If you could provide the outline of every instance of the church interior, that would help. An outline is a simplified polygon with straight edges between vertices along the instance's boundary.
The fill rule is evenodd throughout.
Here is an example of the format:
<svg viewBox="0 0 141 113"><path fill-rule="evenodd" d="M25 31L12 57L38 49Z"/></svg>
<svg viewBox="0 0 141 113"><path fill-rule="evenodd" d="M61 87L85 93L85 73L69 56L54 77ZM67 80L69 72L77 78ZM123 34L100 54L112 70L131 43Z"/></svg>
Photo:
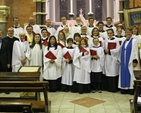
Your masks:
<svg viewBox="0 0 141 113"><path fill-rule="evenodd" d="M41 79L35 76L32 78L31 74L39 76L39 71L37 68L37 73L34 72L36 69L36 65L35 68L26 67L20 76L20 71L4 72L0 70L0 113L5 113L4 109L9 112L7 108L11 109L11 111L11 113L18 113L12 110L15 109L22 109L21 113L83 113L137 113L141 112L141 107L137 107L141 105L141 100L138 102L139 91L141 86L141 81L136 81L136 84L134 84L134 94L126 93L121 94L120 89L118 89L115 91L108 91L103 85L102 91L90 92L83 92L83 94L79 92L72 92L67 90L63 91L58 90L56 91L48 91L48 86L45 86L47 80L45 81L40 81L43 83L39 86L36 78ZM89 20L90 18L94 19L93 26L97 26L99 22L107 23L107 17L112 18L112 25L116 27L122 26L124 30L129 27L138 26L138 35L141 35L141 0L0 0L0 31L2 31L2 37L6 37L8 32L10 28L15 29L14 26L16 18L18 21L18 27L20 27L27 30L27 27L24 26L28 26L30 18L34 19L34 24L39 25L40 30L36 30L39 35L47 24L48 19L51 23L51 27L53 27L58 34L54 34L56 36L65 28L57 30L62 25L63 21L62 17L65 17L66 21L67 27L71 28L76 25L77 18L79 17L83 25L81 26L89 26ZM24 100L24 97L19 101L10 98L18 98L21 97L21 93L26 92L26 91L32 93L31 91L36 92L34 95L45 103L45 106L43 111L39 109L39 111L35 109L31 110L32 106L36 107L42 103L40 102L35 104L29 101L27 104ZM139 69L133 73L139 78L137 79L141 79L138 75L141 75L141 70ZM15 36L19 37L20 33L16 32ZM21 82L22 85L17 86L15 83L19 84ZM139 47L141 52L141 41ZM13 106L13 109L12 109L8 106ZM49 33L53 35L53 31ZM28 75L24 75L25 72ZM4 83L8 85L4 86ZM42 66L41 70L44 68ZM33 83L30 81L33 80ZM25 84L25 87L22 86ZM0 55L1 57L1 50ZM12 100L9 102L10 99ZM113 28L114 33L115 32ZM8 98L8 100L5 99Z"/></svg>

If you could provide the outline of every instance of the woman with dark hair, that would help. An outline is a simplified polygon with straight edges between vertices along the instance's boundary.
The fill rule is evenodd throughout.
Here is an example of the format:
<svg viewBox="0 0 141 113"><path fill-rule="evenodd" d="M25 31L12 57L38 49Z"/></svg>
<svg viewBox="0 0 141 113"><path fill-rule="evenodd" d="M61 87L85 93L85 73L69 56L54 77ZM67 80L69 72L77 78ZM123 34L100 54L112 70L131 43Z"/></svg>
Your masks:
<svg viewBox="0 0 141 113"><path fill-rule="evenodd" d="M73 61L74 66L75 66L74 72L74 76L73 83L74 81L73 87L73 91L75 92L79 92L80 94L85 93L89 93L90 91L90 74L91 70L90 63L91 59L90 56L90 52L86 38L82 38L80 41L79 46L75 48L74 56Z"/></svg>
<svg viewBox="0 0 141 113"><path fill-rule="evenodd" d="M42 52L43 54L42 48L41 35L40 34L36 34L33 36L33 40L30 47L31 53L30 60L30 64L29 62L30 66L42 66Z"/></svg>
<svg viewBox="0 0 141 113"><path fill-rule="evenodd" d="M62 54L62 50L60 46L58 44L57 46L57 41L55 36L51 36L49 39L49 42L47 47L45 47L44 52L44 69L43 76L44 80L49 82L49 91L54 92L60 90L61 84L61 70Z"/></svg>
<svg viewBox="0 0 141 113"><path fill-rule="evenodd" d="M73 46L73 47L77 47L81 38L81 35L79 33L75 33L73 38L74 39Z"/></svg>

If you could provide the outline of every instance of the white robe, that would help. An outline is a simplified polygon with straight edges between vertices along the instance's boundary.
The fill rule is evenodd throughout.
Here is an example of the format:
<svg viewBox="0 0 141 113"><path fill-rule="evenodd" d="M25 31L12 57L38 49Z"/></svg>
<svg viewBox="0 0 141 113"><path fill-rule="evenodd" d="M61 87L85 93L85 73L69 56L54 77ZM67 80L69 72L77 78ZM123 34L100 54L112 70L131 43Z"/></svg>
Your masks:
<svg viewBox="0 0 141 113"><path fill-rule="evenodd" d="M21 32L23 32L25 30L21 27L17 27L19 28L13 28L14 30L14 36L18 38L19 38L20 31Z"/></svg>
<svg viewBox="0 0 141 113"><path fill-rule="evenodd" d="M102 72L103 71L104 61L104 49L101 47L92 47L89 49L94 50L96 51L98 56L99 56L99 59L95 60L96 59L91 60L91 71L94 72Z"/></svg>
<svg viewBox="0 0 141 113"><path fill-rule="evenodd" d="M78 26L76 25L70 28L70 32L72 35L73 38L74 36L74 34L77 33L81 34L81 27L83 26Z"/></svg>
<svg viewBox="0 0 141 113"><path fill-rule="evenodd" d="M42 61L43 61L42 57L43 53L42 49L41 49L39 44L35 44L35 46L34 47L30 49L31 53L30 58L30 66L42 66Z"/></svg>
<svg viewBox="0 0 141 113"><path fill-rule="evenodd" d="M64 84L68 85L72 85L73 81L74 68L73 64L69 64L64 61L66 59L63 57L62 69L62 79L61 83ZM73 49L63 48L63 56L66 54L66 52L70 52L69 53L71 56L73 61L74 51L74 47Z"/></svg>
<svg viewBox="0 0 141 113"><path fill-rule="evenodd" d="M114 33L115 35L116 33L116 29L117 29L113 24L112 26L114 27L106 27L106 24L103 29L105 30L105 31L109 29L113 29Z"/></svg>
<svg viewBox="0 0 141 113"><path fill-rule="evenodd" d="M12 61L12 72L18 72L19 68L22 66L28 66L29 64L30 50L29 45L27 41L22 42L18 41L15 41L13 46ZM24 65L21 63L21 59L26 57L27 58L26 63Z"/></svg>
<svg viewBox="0 0 141 113"><path fill-rule="evenodd" d="M87 33L90 37L92 35L92 31L94 27L95 26L91 27L88 26L87 29Z"/></svg>
<svg viewBox="0 0 141 113"><path fill-rule="evenodd" d="M105 40L105 48L106 50L108 46L108 42L115 42L116 44L116 48L115 49L111 49L110 51L111 55L107 54L105 56L104 73L107 75L105 76L113 77L117 76L119 73L119 62L118 64L119 52L120 48L118 40L115 38L114 40L110 40L110 39Z"/></svg>
<svg viewBox="0 0 141 113"><path fill-rule="evenodd" d="M120 84L121 84L120 78L121 80L120 76L121 78L121 76L119 71L119 77L118 88L123 89L133 89L134 82L135 78L133 70L138 69L139 69L139 65L138 54L138 50L136 49L138 49L137 45L137 41L134 39L133 38L132 45L131 54L128 65L128 68L131 76L130 81L130 87L122 88ZM138 64L136 68L133 68L132 64L134 63L132 63L134 59L137 59L138 60ZM128 43L127 46L126 44L125 44L127 48Z"/></svg>
<svg viewBox="0 0 141 113"><path fill-rule="evenodd" d="M86 55L82 56L82 51L81 53L78 47L75 48L73 63L75 67L74 72L74 77L73 81L77 82L75 83L85 84L89 84L90 82L90 71L91 73L90 60L91 62L90 49L87 47L83 49L86 49L89 53L90 54Z"/></svg>
<svg viewBox="0 0 141 113"><path fill-rule="evenodd" d="M44 55L44 67L43 78L47 80L56 80L61 77L61 69L62 63L61 65L62 61L62 48L59 46L58 45L56 50L55 51L55 47L50 47L49 51L47 46L46 48L45 46ZM50 50L57 58L54 63L50 63L50 61L51 59L45 57L45 56Z"/></svg>

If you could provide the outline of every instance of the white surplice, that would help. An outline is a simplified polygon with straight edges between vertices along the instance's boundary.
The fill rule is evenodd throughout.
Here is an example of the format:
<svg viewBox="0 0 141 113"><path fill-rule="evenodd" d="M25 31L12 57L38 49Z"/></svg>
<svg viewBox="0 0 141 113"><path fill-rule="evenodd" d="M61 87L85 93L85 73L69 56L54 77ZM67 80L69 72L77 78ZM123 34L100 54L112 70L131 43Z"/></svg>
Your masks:
<svg viewBox="0 0 141 113"><path fill-rule="evenodd" d="M119 43L119 41L115 38L114 37L110 39L106 39L105 42L105 49L109 48L108 47L108 42L116 43L116 48L115 49L111 49L110 51L111 55L107 54L105 56L104 73L105 74L107 75L105 76L113 77L117 76L119 73L119 65L118 61L120 48Z"/></svg>
<svg viewBox="0 0 141 113"><path fill-rule="evenodd" d="M90 53L87 55L82 56L82 51L81 53L78 47L75 48L73 63L75 67L74 72L74 77L73 81L77 83L84 84L89 84L90 82L90 74L91 70L90 63L91 62L90 49L87 47L83 49L85 49Z"/></svg>
<svg viewBox="0 0 141 113"><path fill-rule="evenodd" d="M72 85L73 81L74 68L73 63L70 64L65 62L64 60L66 59L63 57L62 70L62 79L61 83L67 85ZM68 49L70 48L63 48L63 56L67 53L65 52L69 52L70 55L73 61L74 53L74 48Z"/></svg>
<svg viewBox="0 0 141 113"><path fill-rule="evenodd" d="M99 46L94 46L89 49L91 50L95 50L96 52L99 57L99 59L95 60L96 59L91 60L91 71L94 72L102 72L103 71L104 61L104 50L102 46L101 48L99 43Z"/></svg>
<svg viewBox="0 0 141 113"><path fill-rule="evenodd" d="M44 57L43 55L44 59L44 67L43 78L47 80L56 80L61 77L61 73L62 59L62 48L59 46L58 45L56 50L55 47L50 47L48 51L48 47L49 46L45 47L44 52ZM56 58L54 63L50 63L50 61L51 59L45 57L45 56L50 50L56 57Z"/></svg>
<svg viewBox="0 0 141 113"><path fill-rule="evenodd" d="M12 61L12 72L18 72L18 71L21 66L28 66L29 65L30 51L29 45L27 41L22 42L20 41L15 41L13 46ZM26 57L27 58L26 63L24 65L21 63L21 59Z"/></svg>

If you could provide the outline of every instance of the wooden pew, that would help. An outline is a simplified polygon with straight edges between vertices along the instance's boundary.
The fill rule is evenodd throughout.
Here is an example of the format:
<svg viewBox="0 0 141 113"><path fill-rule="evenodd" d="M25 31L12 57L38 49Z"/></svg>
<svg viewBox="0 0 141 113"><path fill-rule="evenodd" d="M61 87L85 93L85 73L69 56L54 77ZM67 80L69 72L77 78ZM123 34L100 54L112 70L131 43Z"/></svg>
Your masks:
<svg viewBox="0 0 141 113"><path fill-rule="evenodd" d="M31 101L29 98L25 99L25 98L21 100L21 98L15 98L17 99L10 97L11 98L7 97L0 97L0 101L3 102L14 102L12 103L19 102L31 102L32 104L32 108L34 112L41 112L50 113L51 101L48 100L48 92L47 94L48 88L48 82L46 81L1 81L0 84L0 91L5 92L9 91L10 92L42 92L44 96L44 100L42 101L36 98L36 95L33 101L33 98Z"/></svg>
<svg viewBox="0 0 141 113"><path fill-rule="evenodd" d="M15 113L15 112L28 113L33 113L32 107L32 103L30 102L0 102L0 106L1 110L0 111L3 112L11 112L11 111Z"/></svg>
<svg viewBox="0 0 141 113"><path fill-rule="evenodd" d="M0 81L39 81L40 73L41 72L0 72Z"/></svg>

